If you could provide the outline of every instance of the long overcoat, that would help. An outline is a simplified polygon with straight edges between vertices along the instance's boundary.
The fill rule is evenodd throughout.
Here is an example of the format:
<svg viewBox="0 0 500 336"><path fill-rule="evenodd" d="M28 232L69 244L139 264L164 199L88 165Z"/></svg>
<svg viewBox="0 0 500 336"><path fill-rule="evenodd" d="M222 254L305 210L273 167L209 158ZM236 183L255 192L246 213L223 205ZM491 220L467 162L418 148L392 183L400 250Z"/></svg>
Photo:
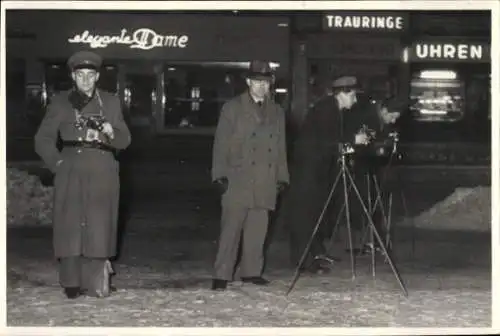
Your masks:
<svg viewBox="0 0 500 336"><path fill-rule="evenodd" d="M334 181L339 171L339 143L349 143L353 144L355 135L367 118L368 112L364 109L360 110L344 111L339 110L335 98L326 96L310 109L299 130L298 136L293 145L293 153L290 168L291 181L278 216L278 222L291 228L292 235L291 239L292 252L300 256L318 220ZM337 201L342 195L342 181L339 181L333 202L336 207L343 204ZM329 226L324 224L320 226L320 234L328 234Z"/></svg>
<svg viewBox="0 0 500 336"><path fill-rule="evenodd" d="M277 191L278 182L289 183L286 148L285 118L283 109L270 99L266 99L261 107L254 102L249 93L245 92L229 101L222 108L214 140L212 170L212 179L215 180L225 176L228 180L228 189L222 197L222 205L233 205L248 208L258 208L274 210L276 205Z"/></svg>
<svg viewBox="0 0 500 336"><path fill-rule="evenodd" d="M85 140L87 128L79 130L75 127L76 113L68 99L70 91L65 91L55 96L49 106L35 137L35 150L55 176L54 180L55 192L53 214L53 243L55 257L64 257L81 255L97 258L107 258L116 255L119 194L119 164L112 152L91 148L65 147L60 151L57 147L58 134L63 141L78 141ZM123 117L119 98L105 91L99 90L92 100L79 112L83 115L101 114L110 122L114 130L114 139L108 141L101 133L98 137L116 149L125 149L131 143L131 136Z"/></svg>

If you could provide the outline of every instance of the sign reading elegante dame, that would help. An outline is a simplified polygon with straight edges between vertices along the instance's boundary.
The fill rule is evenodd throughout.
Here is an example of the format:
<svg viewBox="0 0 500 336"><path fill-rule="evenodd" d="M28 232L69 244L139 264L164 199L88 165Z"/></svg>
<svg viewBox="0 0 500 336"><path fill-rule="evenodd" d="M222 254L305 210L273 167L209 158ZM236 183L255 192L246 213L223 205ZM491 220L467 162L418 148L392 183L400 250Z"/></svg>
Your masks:
<svg viewBox="0 0 500 336"><path fill-rule="evenodd" d="M136 30L132 34L128 33L127 29L122 29L120 35L104 35L92 34L87 30L68 39L68 43L81 44L87 44L92 48L105 48L113 44L127 45L132 49L150 50L154 48L168 47L171 48L187 48L189 37L186 35L162 35L157 33L153 30L148 28L141 28Z"/></svg>

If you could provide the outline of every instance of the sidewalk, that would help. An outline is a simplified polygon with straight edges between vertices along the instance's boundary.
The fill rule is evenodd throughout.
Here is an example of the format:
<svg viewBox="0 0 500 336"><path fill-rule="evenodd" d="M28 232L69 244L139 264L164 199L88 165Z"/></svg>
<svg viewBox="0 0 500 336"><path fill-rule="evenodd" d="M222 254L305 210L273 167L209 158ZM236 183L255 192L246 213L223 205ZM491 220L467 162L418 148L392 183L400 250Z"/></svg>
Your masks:
<svg viewBox="0 0 500 336"><path fill-rule="evenodd" d="M412 237L409 232L399 237L395 245L394 261L409 292L409 299L404 297L389 266L378 255L376 277L372 279L369 257L359 257L356 262L356 279L352 282L349 255L343 251L344 244L336 241L334 255L342 259L331 274L315 277L303 273L290 295L284 296L293 278L293 269L289 268L287 241L275 240L268 253L268 263L265 274L272 282L270 286L263 288L233 282L226 292L219 293L209 290L215 246L214 235L187 234L196 230L194 223L179 223L179 219L146 225L146 219L130 222L120 259L115 262L116 275L112 281L120 289L112 297L102 300L86 298L72 302L64 298L58 285L55 264L51 257L50 228L8 229L7 318L9 325L101 326L242 327L273 327L296 326L337 327L474 327L489 326L491 322L491 281L489 236L480 234L418 231L415 237L416 249L412 250Z"/></svg>

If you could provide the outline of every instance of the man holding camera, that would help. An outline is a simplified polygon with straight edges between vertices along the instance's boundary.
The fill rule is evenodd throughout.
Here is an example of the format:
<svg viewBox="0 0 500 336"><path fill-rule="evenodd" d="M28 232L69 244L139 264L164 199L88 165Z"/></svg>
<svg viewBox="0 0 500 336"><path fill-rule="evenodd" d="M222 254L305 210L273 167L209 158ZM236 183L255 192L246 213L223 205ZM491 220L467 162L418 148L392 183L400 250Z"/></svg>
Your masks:
<svg viewBox="0 0 500 336"><path fill-rule="evenodd" d="M111 293L110 278L112 270L109 259L116 254L119 192L119 164L115 157L115 151L127 148L131 142L131 136L122 114L119 98L107 92L97 89L96 85L99 78L99 69L102 63L101 57L93 52L81 51L71 56L67 62L74 84L74 89L56 94L51 102L35 136L35 150L55 176L54 181L55 190L53 228L53 244L55 257L59 259L59 279L67 298L74 299L83 294L96 297L106 297ZM57 143L59 134L62 140L62 151L58 150Z"/></svg>
<svg viewBox="0 0 500 336"><path fill-rule="evenodd" d="M388 210L385 206L386 202L387 172L386 168L389 163L394 164L397 160L396 153L392 153L394 144L399 140L396 123L400 117L403 107L402 103L392 99L386 99L380 102L370 101L359 107L368 112L370 117L363 120L364 127L371 131L371 139L367 145L357 149L354 159L356 163L351 168L355 182L364 204L371 213L371 218L380 237L384 240L387 228L383 225L384 219L381 208L384 207L384 211ZM351 190L350 197L351 218L354 229L363 231L363 224L370 230L366 215L357 196ZM374 234L372 242L367 242L368 235L364 235L360 253L368 253L373 248L379 249L380 245ZM378 195L382 197L377 202ZM375 208L370 210L370 205Z"/></svg>
<svg viewBox="0 0 500 336"><path fill-rule="evenodd" d="M290 243L292 264L298 266L299 262L316 225L333 182L338 172L339 144L348 142L359 145L368 144L369 136L359 127L364 116L360 114L353 114L351 110L353 106L357 101L357 92L360 91L356 77L344 76L334 80L328 94L317 102L313 108L309 111L302 125L297 139L294 145L293 161L290 172L290 186L285 197L279 220L289 227L291 235ZM312 242L302 267L313 273L323 273L328 271L331 260L326 256L323 241L328 236L328 225L324 223Z"/></svg>
<svg viewBox="0 0 500 336"><path fill-rule="evenodd" d="M264 244L268 227L268 213L275 208L277 196L289 181L286 152L285 127L285 118L283 110L270 96L270 89L274 78L269 63L260 61L252 61L250 67L250 71L246 81L249 88L246 92L228 101L222 108L215 135L213 151L212 179L222 195L222 208L221 229L214 269L213 290L226 289L228 282L232 280L239 246L242 237L242 252L239 273L243 282L259 285L266 285L269 281L261 276L263 265Z"/></svg>

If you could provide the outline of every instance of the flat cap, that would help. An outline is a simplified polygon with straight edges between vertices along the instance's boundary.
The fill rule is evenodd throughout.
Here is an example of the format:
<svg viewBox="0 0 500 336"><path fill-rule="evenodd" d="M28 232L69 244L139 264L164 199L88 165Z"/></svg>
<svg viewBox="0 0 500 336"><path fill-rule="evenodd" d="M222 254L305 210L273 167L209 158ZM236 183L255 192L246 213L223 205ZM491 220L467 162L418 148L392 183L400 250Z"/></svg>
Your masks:
<svg viewBox="0 0 500 336"><path fill-rule="evenodd" d="M67 63L69 68L72 70L87 68L85 69L94 69L96 70L100 68L102 63L102 58L97 54L93 52L89 51L78 51L69 58Z"/></svg>
<svg viewBox="0 0 500 336"><path fill-rule="evenodd" d="M269 62L267 62L259 60L255 60L250 63L250 66L247 77L254 79L272 79L273 77L273 72Z"/></svg>
<svg viewBox="0 0 500 336"><path fill-rule="evenodd" d="M339 77L334 80L333 79L332 86L334 88L358 88L358 82L355 76L343 76Z"/></svg>

